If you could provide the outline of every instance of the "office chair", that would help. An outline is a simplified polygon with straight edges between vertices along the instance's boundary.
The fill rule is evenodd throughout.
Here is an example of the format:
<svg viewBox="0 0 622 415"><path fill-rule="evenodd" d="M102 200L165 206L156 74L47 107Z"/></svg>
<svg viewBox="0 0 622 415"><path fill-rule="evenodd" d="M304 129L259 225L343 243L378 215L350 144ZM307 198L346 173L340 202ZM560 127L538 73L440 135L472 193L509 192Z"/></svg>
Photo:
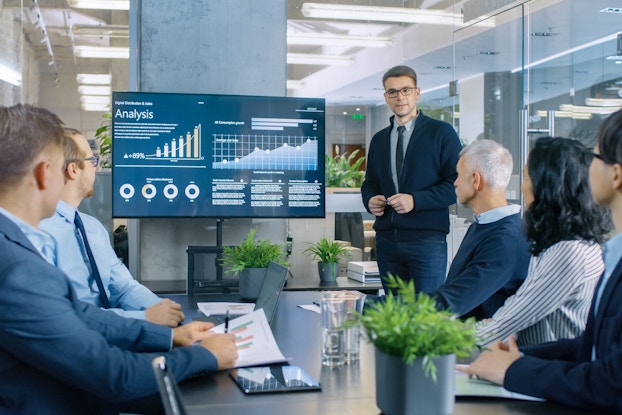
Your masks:
<svg viewBox="0 0 622 415"><path fill-rule="evenodd" d="M166 359L163 355L152 359L152 367L158 386L164 409L166 415L187 415L176 380L166 364Z"/></svg>

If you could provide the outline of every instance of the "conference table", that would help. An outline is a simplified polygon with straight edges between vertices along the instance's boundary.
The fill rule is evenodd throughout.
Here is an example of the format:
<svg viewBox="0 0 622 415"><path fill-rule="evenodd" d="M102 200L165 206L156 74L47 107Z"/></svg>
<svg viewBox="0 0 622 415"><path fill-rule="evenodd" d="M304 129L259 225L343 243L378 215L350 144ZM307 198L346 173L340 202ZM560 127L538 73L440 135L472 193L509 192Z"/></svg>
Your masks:
<svg viewBox="0 0 622 415"><path fill-rule="evenodd" d="M203 375L183 381L179 385L188 414L210 414L227 415L231 414L274 415L338 414L351 415L380 414L375 402L375 379L374 348L365 338L361 339L360 363L334 368L321 366L321 338L320 315L297 306L321 300L321 291L290 291L282 293L272 327L273 334L284 356L291 359L290 363L299 366L322 384L322 391L275 393L245 395L225 371ZM554 403L485 398L458 397L453 413L458 415L549 414L564 415L587 414L591 412L577 410ZM193 296L173 295L166 296L182 304L186 317L186 322L203 318L196 305L200 301L240 301L235 295L206 294Z"/></svg>

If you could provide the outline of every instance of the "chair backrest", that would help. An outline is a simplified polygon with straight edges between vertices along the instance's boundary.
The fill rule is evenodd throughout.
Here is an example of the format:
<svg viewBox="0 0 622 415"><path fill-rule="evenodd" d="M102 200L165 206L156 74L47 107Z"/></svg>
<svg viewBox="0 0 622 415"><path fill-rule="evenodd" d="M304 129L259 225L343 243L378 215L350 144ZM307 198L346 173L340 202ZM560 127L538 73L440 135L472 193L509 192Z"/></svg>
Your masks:
<svg viewBox="0 0 622 415"><path fill-rule="evenodd" d="M163 355L152 359L152 367L158 386L164 409L166 415L187 415L181 396L181 394L174 376L167 366L166 359Z"/></svg>

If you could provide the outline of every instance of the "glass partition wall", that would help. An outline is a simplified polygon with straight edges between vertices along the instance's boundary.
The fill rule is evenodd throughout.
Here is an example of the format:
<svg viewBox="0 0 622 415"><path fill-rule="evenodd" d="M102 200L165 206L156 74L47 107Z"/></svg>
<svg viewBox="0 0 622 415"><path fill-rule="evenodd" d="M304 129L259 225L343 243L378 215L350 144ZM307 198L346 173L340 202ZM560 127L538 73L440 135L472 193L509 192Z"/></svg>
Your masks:
<svg viewBox="0 0 622 415"><path fill-rule="evenodd" d="M622 16L619 9L611 8L611 1L551 0L535 0L522 2L512 2L506 9L487 14L485 9L479 18L490 23L487 29L475 24L454 30L453 78L458 86L444 90L445 97L424 95L424 104L432 106L436 102L452 102L455 125L465 145L481 137L498 141L510 150L514 157L514 174L507 193L509 201L516 203L522 202L520 191L522 169L531 145L538 137L548 135L572 137L592 147L599 123L609 114L622 107L622 61L621 50ZM472 213L458 206L456 210L457 225L472 219ZM464 7L465 20L474 16L467 16L469 9ZM455 89L457 96L452 99L451 94Z"/></svg>

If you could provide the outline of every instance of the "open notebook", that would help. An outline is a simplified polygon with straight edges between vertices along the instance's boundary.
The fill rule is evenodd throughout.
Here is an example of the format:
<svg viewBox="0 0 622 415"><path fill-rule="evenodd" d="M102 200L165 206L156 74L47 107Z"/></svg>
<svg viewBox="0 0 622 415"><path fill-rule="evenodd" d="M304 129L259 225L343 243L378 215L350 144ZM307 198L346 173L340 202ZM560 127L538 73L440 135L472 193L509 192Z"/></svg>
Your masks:
<svg viewBox="0 0 622 415"><path fill-rule="evenodd" d="M229 312L230 319L248 313L262 308L270 325L275 315L279 298L284 286L288 268L271 261L269 265L257 299L255 303L226 303L214 302L198 303L199 310L208 316L200 320L212 322L216 325L224 323L227 309Z"/></svg>

